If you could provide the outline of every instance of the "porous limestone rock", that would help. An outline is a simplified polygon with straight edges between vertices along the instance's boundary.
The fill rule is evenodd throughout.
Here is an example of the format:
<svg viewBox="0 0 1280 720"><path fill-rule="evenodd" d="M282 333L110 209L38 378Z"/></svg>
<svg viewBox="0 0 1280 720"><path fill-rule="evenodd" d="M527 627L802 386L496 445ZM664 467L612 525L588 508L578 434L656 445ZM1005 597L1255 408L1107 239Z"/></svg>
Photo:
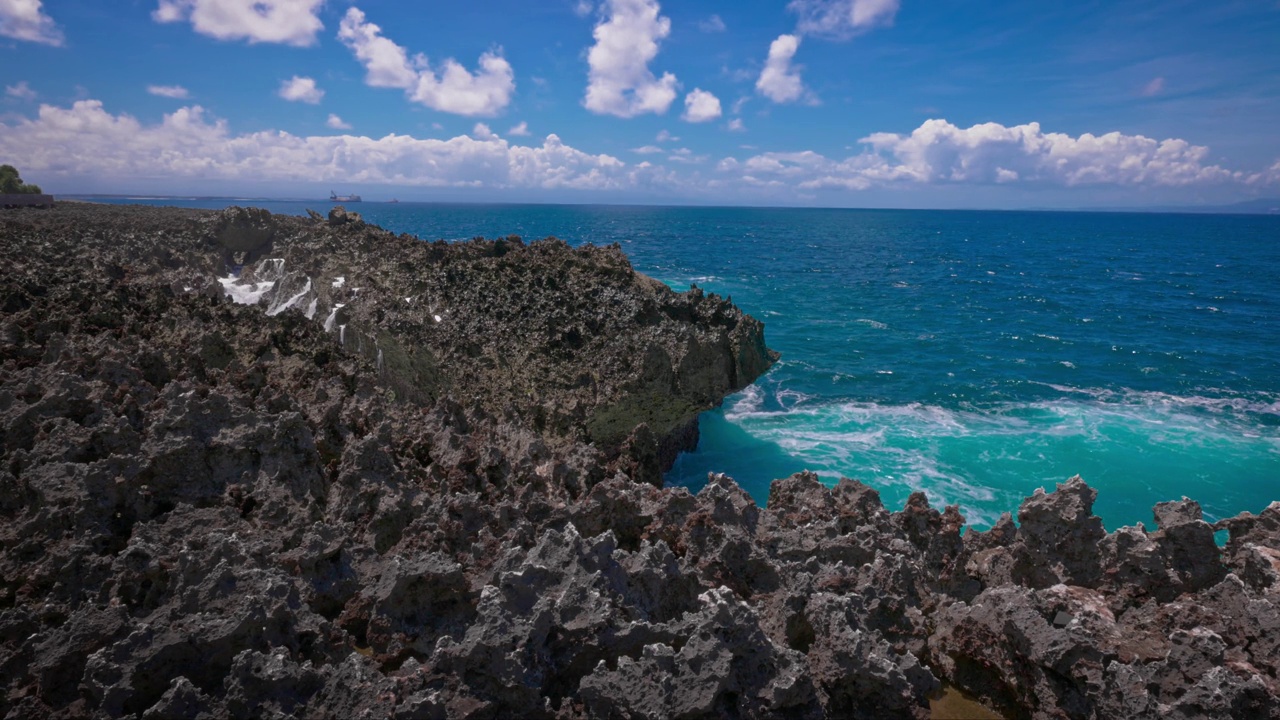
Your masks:
<svg viewBox="0 0 1280 720"><path fill-rule="evenodd" d="M1157 505L1155 531L1136 526L1106 533L1091 507L1097 493L1078 478L1031 497L985 532L964 532L961 508L934 509L923 494L890 513L870 485L846 479L830 487L808 472L776 481L763 509L730 478L714 474L701 492L658 487L662 469L696 433L695 415L764 372L772 361L759 324L719 297L678 293L635 273L619 250L517 240L427 243L359 223L327 224L254 212L63 205L0 216L0 309L0 717L15 718L144 717L644 718L785 717L923 718L943 682L1014 718L1280 718L1280 504L1208 525L1190 499ZM234 304L223 288L234 285L260 294L256 304ZM226 264L256 251L270 256L234 269Z"/></svg>

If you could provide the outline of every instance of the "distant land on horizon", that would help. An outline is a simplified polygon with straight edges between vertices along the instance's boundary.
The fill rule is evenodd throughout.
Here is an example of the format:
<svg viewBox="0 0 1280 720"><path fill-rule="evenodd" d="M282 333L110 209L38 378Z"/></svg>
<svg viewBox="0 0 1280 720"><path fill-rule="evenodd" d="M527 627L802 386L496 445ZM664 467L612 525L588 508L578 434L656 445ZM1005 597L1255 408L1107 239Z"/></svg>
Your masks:
<svg viewBox="0 0 1280 720"><path fill-rule="evenodd" d="M1221 214L1237 214L1280 215L1280 198L1260 198L1226 205L1210 205L1160 206L1121 208L1080 208L1079 211L1094 212L1141 212L1164 213Z"/></svg>
<svg viewBox="0 0 1280 720"><path fill-rule="evenodd" d="M788 205L771 206L765 205L678 204L605 202L599 203L562 203L525 201L515 202L493 202L458 200L361 200L361 204L429 205L434 204L459 205L539 205L665 207L736 207L770 209L836 209L859 210L967 211L978 212L1113 213L1278 215L1280 215L1280 198L1261 198L1223 205L1195 205L1061 208L1045 207L1003 208L909 208L887 207L839 207ZM57 197L68 200L84 200L103 199L152 201L175 200L195 202L222 201L242 202L315 203L341 204L325 198L313 197L254 197L215 195L204 196L194 195L111 194L64 194Z"/></svg>

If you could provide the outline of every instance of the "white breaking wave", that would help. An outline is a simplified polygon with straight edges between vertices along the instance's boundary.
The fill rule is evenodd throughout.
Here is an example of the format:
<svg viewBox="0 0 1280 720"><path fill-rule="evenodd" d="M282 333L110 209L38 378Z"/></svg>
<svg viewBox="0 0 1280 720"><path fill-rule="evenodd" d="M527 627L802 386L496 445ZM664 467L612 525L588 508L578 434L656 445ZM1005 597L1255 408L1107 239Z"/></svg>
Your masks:
<svg viewBox="0 0 1280 720"><path fill-rule="evenodd" d="M988 526L1038 485L1049 487L1078 472L1100 474L1113 460L1167 452L1177 458L1206 452L1216 457L1258 458L1280 456L1280 428L1237 415L1242 411L1280 414L1280 401L1275 397L1256 399L1172 395L1165 393L1048 386L1065 395L1058 399L999 403L987 406L950 408L926 403L883 403L849 400L820 400L784 388L753 385L725 403L724 418L755 439L772 445L829 482L851 476L896 494L924 490L935 507L958 502L969 523Z"/></svg>
<svg viewBox="0 0 1280 720"><path fill-rule="evenodd" d="M1034 382L1039 385L1070 395L1082 395L1109 405L1131 405L1185 411L1206 411L1214 413L1230 412L1280 415L1280 396L1268 394L1255 398L1232 396L1178 395L1157 391L1146 391L1129 389L1081 388L1050 383Z"/></svg>
<svg viewBox="0 0 1280 720"><path fill-rule="evenodd" d="M787 388L777 388L770 392L778 407L774 410L766 409L766 391L758 385L754 384L742 390L734 401L732 407L724 411L727 418L765 417L786 415L813 399L811 395Z"/></svg>
<svg viewBox="0 0 1280 720"><path fill-rule="evenodd" d="M1161 393L1132 393L1126 397L1140 402L1106 403L1071 399L1001 404L985 409L951 409L922 403L892 404L852 401L803 404L774 411L764 411L764 393L754 386L724 413L726 419L758 438L769 440L789 449L802 450L825 447L838 457L852 450L878 449L887 441L923 441L992 436L1060 437L1078 435L1092 438L1111 428L1146 428L1148 434L1158 431L1178 436L1179 442L1214 441L1212 437L1243 438L1245 432L1280 440L1280 431L1238 426L1233 423L1212 421L1186 410L1241 410L1280 414L1280 403L1255 403L1236 398L1177 397Z"/></svg>
<svg viewBox="0 0 1280 720"><path fill-rule="evenodd" d="M797 406L811 399L811 396L801 392L790 389L779 389L775 394L780 404L789 409Z"/></svg>
<svg viewBox="0 0 1280 720"><path fill-rule="evenodd" d="M739 397L733 408L733 412L738 413L746 413L758 411L762 407L764 395L763 389L758 385L752 384L739 393Z"/></svg>
<svg viewBox="0 0 1280 720"><path fill-rule="evenodd" d="M1149 406L1183 409L1196 409L1220 412L1227 410L1263 414L1273 414L1280 415L1280 399L1256 400L1240 397L1208 397L1196 395L1182 396L1159 392L1125 390L1123 396L1126 401L1136 401Z"/></svg>

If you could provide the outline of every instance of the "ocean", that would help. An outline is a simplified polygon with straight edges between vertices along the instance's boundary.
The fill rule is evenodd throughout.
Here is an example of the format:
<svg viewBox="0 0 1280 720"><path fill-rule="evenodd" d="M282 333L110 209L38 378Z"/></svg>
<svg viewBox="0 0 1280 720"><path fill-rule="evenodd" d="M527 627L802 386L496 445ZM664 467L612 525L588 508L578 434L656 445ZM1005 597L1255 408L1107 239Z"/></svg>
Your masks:
<svg viewBox="0 0 1280 720"><path fill-rule="evenodd" d="M780 209L365 203L348 206L383 227L429 239L554 235L572 243L620 243L637 269L682 290L692 285L726 296L766 324L766 339L783 357L765 377L703 416L700 447L679 457L667 483L699 490L710 471L727 473L764 505L771 481L807 468L831 484L846 476L876 486L889 509L899 508L912 491L924 491L935 506L957 503L972 526L986 528L1028 495L1078 474L1100 492L1095 510L1109 529L1141 522L1153 530L1152 504L1185 496L1199 500L1209 521L1262 508L1280 497L1280 216L1032 212ZM294 214L330 207L319 203L238 202ZM149 199L147 203L221 208L232 201Z"/></svg>

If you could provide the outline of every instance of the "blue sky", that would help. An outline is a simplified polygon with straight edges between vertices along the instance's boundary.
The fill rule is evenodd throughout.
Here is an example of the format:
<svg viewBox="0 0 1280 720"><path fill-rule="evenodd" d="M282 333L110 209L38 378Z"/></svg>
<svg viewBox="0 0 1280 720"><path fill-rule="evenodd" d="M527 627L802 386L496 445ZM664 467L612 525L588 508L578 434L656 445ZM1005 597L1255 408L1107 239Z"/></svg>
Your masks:
<svg viewBox="0 0 1280 720"><path fill-rule="evenodd" d="M333 189L373 199L925 207L1073 207L1217 204L1280 195L1280 4L1273 0L1060 2L925 0L684 0L475 0L469 3L315 0L0 0L0 157L49 191L314 197Z"/></svg>

